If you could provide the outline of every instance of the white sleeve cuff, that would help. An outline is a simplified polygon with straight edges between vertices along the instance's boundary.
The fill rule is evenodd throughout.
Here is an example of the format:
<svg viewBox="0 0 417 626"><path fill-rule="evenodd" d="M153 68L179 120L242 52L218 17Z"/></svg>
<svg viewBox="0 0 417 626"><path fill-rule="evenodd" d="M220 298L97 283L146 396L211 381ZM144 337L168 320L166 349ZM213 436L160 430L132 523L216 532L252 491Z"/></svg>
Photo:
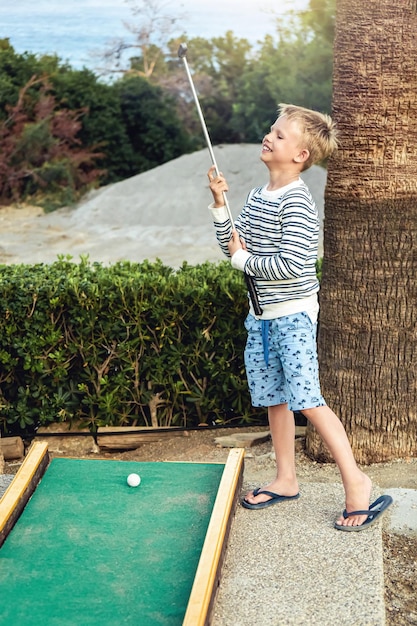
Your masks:
<svg viewBox="0 0 417 626"><path fill-rule="evenodd" d="M208 207L212 214L213 220L216 222L224 222L228 220L229 216L227 211L226 206L216 207L214 207L214 202L208 206Z"/></svg>
<svg viewBox="0 0 417 626"><path fill-rule="evenodd" d="M232 267L239 270L243 272L245 270L245 266L247 261L250 257L251 256L249 252L243 249L238 249L233 255L231 259L231 263Z"/></svg>

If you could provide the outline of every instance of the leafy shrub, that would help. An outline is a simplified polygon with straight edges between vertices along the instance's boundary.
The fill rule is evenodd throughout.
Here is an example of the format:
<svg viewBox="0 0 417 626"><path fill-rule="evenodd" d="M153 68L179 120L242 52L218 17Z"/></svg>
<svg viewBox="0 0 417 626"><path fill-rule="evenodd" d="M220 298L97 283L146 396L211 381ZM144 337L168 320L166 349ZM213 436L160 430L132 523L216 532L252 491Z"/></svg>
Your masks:
<svg viewBox="0 0 417 626"><path fill-rule="evenodd" d="M246 292L241 274L233 270L228 263L191 266L185 263L177 272L162 264L121 262L109 267L83 259L76 264L67 256L52 264L0 266L0 424L3 431L14 432L16 428L34 430L38 425L58 421L80 420L93 431L101 425L129 425L192 426L212 420L222 423L235 419L244 424L264 421L264 413L251 408L243 362L245 335L243 322L247 309Z"/></svg>

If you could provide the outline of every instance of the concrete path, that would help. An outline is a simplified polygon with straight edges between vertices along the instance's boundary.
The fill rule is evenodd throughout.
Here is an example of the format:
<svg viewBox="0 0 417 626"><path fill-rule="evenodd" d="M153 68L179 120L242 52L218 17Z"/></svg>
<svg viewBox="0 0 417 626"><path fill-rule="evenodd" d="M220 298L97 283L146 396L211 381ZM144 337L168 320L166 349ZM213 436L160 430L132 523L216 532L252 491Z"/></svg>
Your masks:
<svg viewBox="0 0 417 626"><path fill-rule="evenodd" d="M345 533L333 529L333 522L339 514L343 493L340 485L311 483L300 484L301 498L297 501L278 504L261 511L251 511L238 506L232 526L221 579L221 583L214 611L212 626L335 626L383 626L385 620L382 533L380 522L360 533Z"/></svg>

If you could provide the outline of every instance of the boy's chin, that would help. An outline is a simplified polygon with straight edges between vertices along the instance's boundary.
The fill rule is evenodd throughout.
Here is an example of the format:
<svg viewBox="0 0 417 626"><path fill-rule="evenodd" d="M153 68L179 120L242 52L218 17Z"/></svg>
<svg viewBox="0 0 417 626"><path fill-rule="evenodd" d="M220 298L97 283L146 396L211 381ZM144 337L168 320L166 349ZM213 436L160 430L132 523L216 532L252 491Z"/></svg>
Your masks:
<svg viewBox="0 0 417 626"><path fill-rule="evenodd" d="M267 166L269 165L270 161L270 157L271 153L270 153L262 151L261 152L259 156L260 160Z"/></svg>

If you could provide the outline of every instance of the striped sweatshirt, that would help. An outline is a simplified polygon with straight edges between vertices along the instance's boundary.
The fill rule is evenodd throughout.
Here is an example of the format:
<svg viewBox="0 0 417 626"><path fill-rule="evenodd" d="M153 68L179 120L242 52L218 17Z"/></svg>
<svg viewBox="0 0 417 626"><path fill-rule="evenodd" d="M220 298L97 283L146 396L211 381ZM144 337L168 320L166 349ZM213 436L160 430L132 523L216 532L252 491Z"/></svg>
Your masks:
<svg viewBox="0 0 417 626"><path fill-rule="evenodd" d="M267 186L256 188L251 191L241 212L235 223L235 227L241 238L245 241L247 250L239 250L233 255L232 266L255 278L259 300L263 313L260 319L270 319L304 311L316 322L318 310L317 295L319 287L316 271L316 263L318 250L319 220L315 203L308 188L301 178L284 187L273 191L267 191ZM223 252L230 258L227 244L231 237L231 224L225 207L214 208L210 205L218 242Z"/></svg>

